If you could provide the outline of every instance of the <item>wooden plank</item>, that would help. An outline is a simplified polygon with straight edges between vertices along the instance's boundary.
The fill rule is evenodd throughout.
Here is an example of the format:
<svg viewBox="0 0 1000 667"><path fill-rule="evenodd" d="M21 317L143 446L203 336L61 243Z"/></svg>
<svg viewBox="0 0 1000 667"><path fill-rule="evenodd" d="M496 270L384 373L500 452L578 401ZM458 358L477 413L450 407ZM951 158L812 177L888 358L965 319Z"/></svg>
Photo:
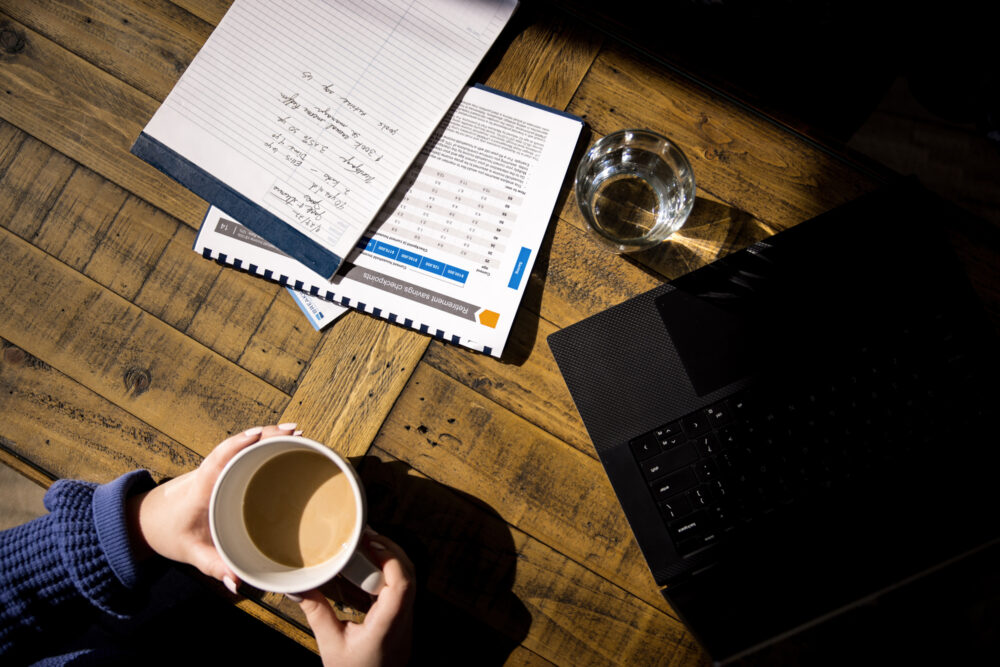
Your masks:
<svg viewBox="0 0 1000 667"><path fill-rule="evenodd" d="M59 259L70 267L82 271L87 265L125 201L128 194L90 170L76 169L30 241L36 247ZM46 146L40 146L44 150L52 151ZM36 141L28 140L30 144L37 145Z"/></svg>
<svg viewBox="0 0 1000 667"><path fill-rule="evenodd" d="M292 622L276 613L269 607L249 598L242 598L236 602L236 606L242 610L302 645L311 650L318 653L318 646L314 637L300 625ZM294 604L288 601L289 605Z"/></svg>
<svg viewBox="0 0 1000 667"><path fill-rule="evenodd" d="M31 239L35 234L74 171L75 166L72 161L37 142L26 140L26 135L9 123L3 123L4 133L11 139L0 146L3 151L1 159L7 166L0 181L0 219L6 228L25 239Z"/></svg>
<svg viewBox="0 0 1000 667"><path fill-rule="evenodd" d="M660 132L676 141L692 163L699 188L709 191L727 203L766 222L785 228L858 196L874 187L873 181L825 151L778 126L765 121L667 69L647 61L617 45L609 44L595 61L568 110L584 116L598 136L627 127L642 127Z"/></svg>
<svg viewBox="0 0 1000 667"><path fill-rule="evenodd" d="M603 39L599 33L563 15L556 15L546 8L530 5L521 5L507 30L516 34L510 44L498 43L491 53L503 50L502 56L488 79L488 84L510 93L562 110L566 107L600 49ZM491 63L488 55L485 63Z"/></svg>
<svg viewBox="0 0 1000 667"><path fill-rule="evenodd" d="M546 341L547 336L557 330L554 325L522 310L514 327L508 347L521 348L517 353L524 360L517 364L507 363L481 355L455 354L453 349L439 342L432 343L425 354L424 362L560 439L589 456L596 455ZM522 319L531 321L534 326L517 327Z"/></svg>
<svg viewBox="0 0 1000 667"><path fill-rule="evenodd" d="M234 362L242 355L251 336L267 312L270 305L282 288L275 284L236 270L222 270L216 280L185 333L192 338L217 351Z"/></svg>
<svg viewBox="0 0 1000 667"><path fill-rule="evenodd" d="M31 461L32 467L44 472L46 479L66 478L81 479L103 483L136 468L147 468L157 478L182 474L198 465L201 457L98 394L83 386L23 349L0 339L0 414L4 415L0 425L0 438L5 449L17 456Z"/></svg>
<svg viewBox="0 0 1000 667"><path fill-rule="evenodd" d="M275 295L284 292L277 286L231 270L223 275L219 266L193 253L194 231L85 168L68 169L69 180L62 183L57 199L50 194L52 181L38 167L61 163L53 157L60 154L29 136L20 146L20 156L12 160L3 180L4 188L38 218L38 223L19 215L11 223L35 245L179 329L185 330L234 362L242 358L241 365L290 394L307 359L311 357L320 337L310 329L302 330L303 317L285 306L269 316ZM251 347L249 341L260 333L262 345ZM52 208L47 214L37 209L44 205Z"/></svg>
<svg viewBox="0 0 1000 667"><path fill-rule="evenodd" d="M503 509L486 498L450 487L446 481L429 479L376 445L361 465L361 475L368 493L370 522L376 530L398 541L414 561L418 578L417 619L417 648L436 647L438 651L456 651L456 657L476 653L476 644L488 643L499 656L509 651L508 644L478 626L483 623L503 635L509 642L521 646L556 664L658 664L669 660L677 664L692 664L702 656L678 620L629 594L546 544L503 521ZM421 597L431 595L441 601L432 613L423 605ZM446 641L457 625L463 630L462 637ZM447 663L450 653L442 654L439 661ZM430 619L421 626L419 618Z"/></svg>
<svg viewBox="0 0 1000 667"><path fill-rule="evenodd" d="M173 4L183 8L192 14L213 25L217 25L231 4L231 0L172 0Z"/></svg>
<svg viewBox="0 0 1000 667"><path fill-rule="evenodd" d="M200 345L116 295L4 230L0 232L0 260L6 268L0 276L0 335L174 439L203 455L229 434L255 424L275 423L289 397Z"/></svg>
<svg viewBox="0 0 1000 667"><path fill-rule="evenodd" d="M179 226L177 221L134 196L128 196L106 233L100 240L83 272L93 279L124 297L132 301L143 286L149 275L155 268ZM124 191L112 186L124 195Z"/></svg>
<svg viewBox="0 0 1000 667"><path fill-rule="evenodd" d="M148 276L134 299L134 303L153 315L182 331L187 329L224 268L215 263L207 261L192 250L197 232L186 226L178 224L170 240L156 265Z"/></svg>
<svg viewBox="0 0 1000 667"><path fill-rule="evenodd" d="M157 101L131 87L36 32L0 13L0 29L10 31L24 41L21 50L0 52L0 86L6 93L0 97L0 117L39 139L67 156L193 227L197 228L207 208L205 202L146 163L130 154L128 150L158 106Z"/></svg>
<svg viewBox="0 0 1000 667"><path fill-rule="evenodd" d="M0 120L0 173L4 173L18 154L20 147L24 140L25 136L18 128L10 124ZM0 204L6 204L6 197L0 200ZM0 190L2 193L6 194L6 190ZM1 180L0 187L5 185Z"/></svg>
<svg viewBox="0 0 1000 667"><path fill-rule="evenodd" d="M542 317L561 328L653 288L661 283L661 279L632 262L610 251L589 233L560 218L554 226L554 232L544 275L532 270L531 283L530 289L538 289L541 293L538 311Z"/></svg>
<svg viewBox="0 0 1000 667"><path fill-rule="evenodd" d="M375 445L429 477L479 499L495 508L504 520L542 542L557 546L565 555L662 610L668 609L653 581L600 463L548 434L431 367L419 365L375 440Z"/></svg>
<svg viewBox="0 0 1000 667"><path fill-rule="evenodd" d="M507 667L547 667L555 664L543 658L537 654L521 646L517 646L506 659L503 664Z"/></svg>
<svg viewBox="0 0 1000 667"><path fill-rule="evenodd" d="M299 380L320 344L323 335L310 326L291 297L283 289L271 303L260 324L253 333L238 360L239 365L289 394L294 393Z"/></svg>
<svg viewBox="0 0 1000 667"><path fill-rule="evenodd" d="M213 26L167 0L106 0L100 3L82 3L71 0L33 0L13 3L5 9L11 17L125 83L153 98L162 101L209 35Z"/></svg>
<svg viewBox="0 0 1000 667"><path fill-rule="evenodd" d="M47 473L36 466L27 458L19 456L13 452L7 449L8 443L6 439L0 436L0 463L12 469L24 477L32 481L43 488L48 488L55 479Z"/></svg>
<svg viewBox="0 0 1000 667"><path fill-rule="evenodd" d="M429 338L407 328L396 326L364 314L352 311L344 315L327 329L318 350L281 417L281 422L297 422L306 436L327 444L344 456L360 456L365 452L429 343Z"/></svg>

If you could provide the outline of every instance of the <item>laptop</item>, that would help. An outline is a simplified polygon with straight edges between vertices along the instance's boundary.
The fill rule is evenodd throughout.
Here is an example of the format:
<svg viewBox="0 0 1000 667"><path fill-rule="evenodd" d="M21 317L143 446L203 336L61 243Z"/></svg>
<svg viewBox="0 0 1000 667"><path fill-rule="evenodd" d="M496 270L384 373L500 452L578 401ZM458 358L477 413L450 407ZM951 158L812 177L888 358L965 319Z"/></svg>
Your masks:
<svg viewBox="0 0 1000 667"><path fill-rule="evenodd" d="M716 663L746 658L813 629L996 542L1000 532L997 485L998 337L951 250L941 222L960 222L964 213L930 194L913 180L904 180L785 231L548 336L548 342L657 585L680 617Z"/></svg>

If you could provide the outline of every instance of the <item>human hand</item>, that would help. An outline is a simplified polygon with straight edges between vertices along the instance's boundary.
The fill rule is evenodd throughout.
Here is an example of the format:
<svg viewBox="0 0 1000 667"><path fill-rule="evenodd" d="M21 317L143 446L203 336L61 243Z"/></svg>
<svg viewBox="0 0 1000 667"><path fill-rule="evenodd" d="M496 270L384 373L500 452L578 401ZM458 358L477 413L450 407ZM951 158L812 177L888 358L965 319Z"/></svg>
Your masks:
<svg viewBox="0 0 1000 667"><path fill-rule="evenodd" d="M224 582L231 592L236 593L238 578L225 564L214 547L209 526L208 508L213 487L225 465L239 452L262 439L274 436L294 434L296 424L284 424L276 426L257 427L224 440L204 459L198 468L158 486L145 493L131 497L126 504L130 538L139 558L155 553L171 560L192 565L205 574Z"/></svg>
<svg viewBox="0 0 1000 667"><path fill-rule="evenodd" d="M413 604L415 593L413 565L400 547L384 536L366 532L365 540L371 560L382 569L385 583L361 624L338 620L325 596L317 590L302 593L300 605L315 635L324 665L328 666L371 667L379 665L405 665L409 658L412 640Z"/></svg>

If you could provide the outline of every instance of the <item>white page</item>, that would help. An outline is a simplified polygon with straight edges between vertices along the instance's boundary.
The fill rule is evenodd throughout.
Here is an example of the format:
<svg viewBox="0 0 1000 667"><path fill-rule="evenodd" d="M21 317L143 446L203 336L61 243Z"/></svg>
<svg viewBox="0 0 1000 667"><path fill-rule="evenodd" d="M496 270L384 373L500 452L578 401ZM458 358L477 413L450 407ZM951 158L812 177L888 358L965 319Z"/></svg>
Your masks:
<svg viewBox="0 0 1000 667"><path fill-rule="evenodd" d="M210 209L194 246L197 252L291 286L495 356L501 355L540 246L582 126L580 120L487 90L474 88L464 94L454 113L442 124L443 136L434 136L363 238L367 241L349 255L347 268L330 283L288 257L271 251L217 208ZM333 310L338 306L296 297L315 326L313 311Z"/></svg>
<svg viewBox="0 0 1000 667"><path fill-rule="evenodd" d="M513 12L516 0L412 0L408 1L236 0L143 132L342 259L346 256L433 131ZM248 225L280 245L282 240L246 220ZM184 174L170 174L184 183Z"/></svg>

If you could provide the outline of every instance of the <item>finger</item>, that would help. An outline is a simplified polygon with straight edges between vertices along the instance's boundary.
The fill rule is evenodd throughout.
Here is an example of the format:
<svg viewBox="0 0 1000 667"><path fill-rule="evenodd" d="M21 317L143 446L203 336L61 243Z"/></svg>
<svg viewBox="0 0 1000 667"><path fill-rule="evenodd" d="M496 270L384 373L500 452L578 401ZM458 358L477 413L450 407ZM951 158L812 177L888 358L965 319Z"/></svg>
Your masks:
<svg viewBox="0 0 1000 667"><path fill-rule="evenodd" d="M395 542L386 536L376 533L367 527L365 536L368 548L368 552L373 558L373 562L382 569L389 560L394 558L400 562L404 576L409 580L414 580L415 567L403 549Z"/></svg>
<svg viewBox="0 0 1000 667"><path fill-rule="evenodd" d="M261 439L272 437L279 435L289 435L294 433L297 428L297 423L292 422L274 425L265 426L261 435Z"/></svg>
<svg viewBox="0 0 1000 667"><path fill-rule="evenodd" d="M343 640L345 624L337 618L331 606L323 594L316 589L298 594L303 599L299 604L309 625L312 629L322 653L324 646L338 646Z"/></svg>
<svg viewBox="0 0 1000 667"><path fill-rule="evenodd" d="M266 428L258 426L229 437L214 448L204 460L201 466L213 468L219 471L241 450L260 440Z"/></svg>
<svg viewBox="0 0 1000 667"><path fill-rule="evenodd" d="M258 426L232 436L220 443L206 458L202 465L211 468L216 472L221 472L222 468L238 453L247 447L265 438L281 435L293 434L298 425L292 422L279 425Z"/></svg>
<svg viewBox="0 0 1000 667"><path fill-rule="evenodd" d="M385 582L369 612L368 617L373 625L391 624L402 610L412 607L415 591L413 564L399 545L387 537L375 533L369 529L366 534L369 551L382 571Z"/></svg>
<svg viewBox="0 0 1000 667"><path fill-rule="evenodd" d="M393 556L385 565L383 572L386 584L380 591L376 599L370 608L365 618L364 625L376 635L385 635L393 626L404 627L411 623L415 593L414 585L404 573L401 562Z"/></svg>

